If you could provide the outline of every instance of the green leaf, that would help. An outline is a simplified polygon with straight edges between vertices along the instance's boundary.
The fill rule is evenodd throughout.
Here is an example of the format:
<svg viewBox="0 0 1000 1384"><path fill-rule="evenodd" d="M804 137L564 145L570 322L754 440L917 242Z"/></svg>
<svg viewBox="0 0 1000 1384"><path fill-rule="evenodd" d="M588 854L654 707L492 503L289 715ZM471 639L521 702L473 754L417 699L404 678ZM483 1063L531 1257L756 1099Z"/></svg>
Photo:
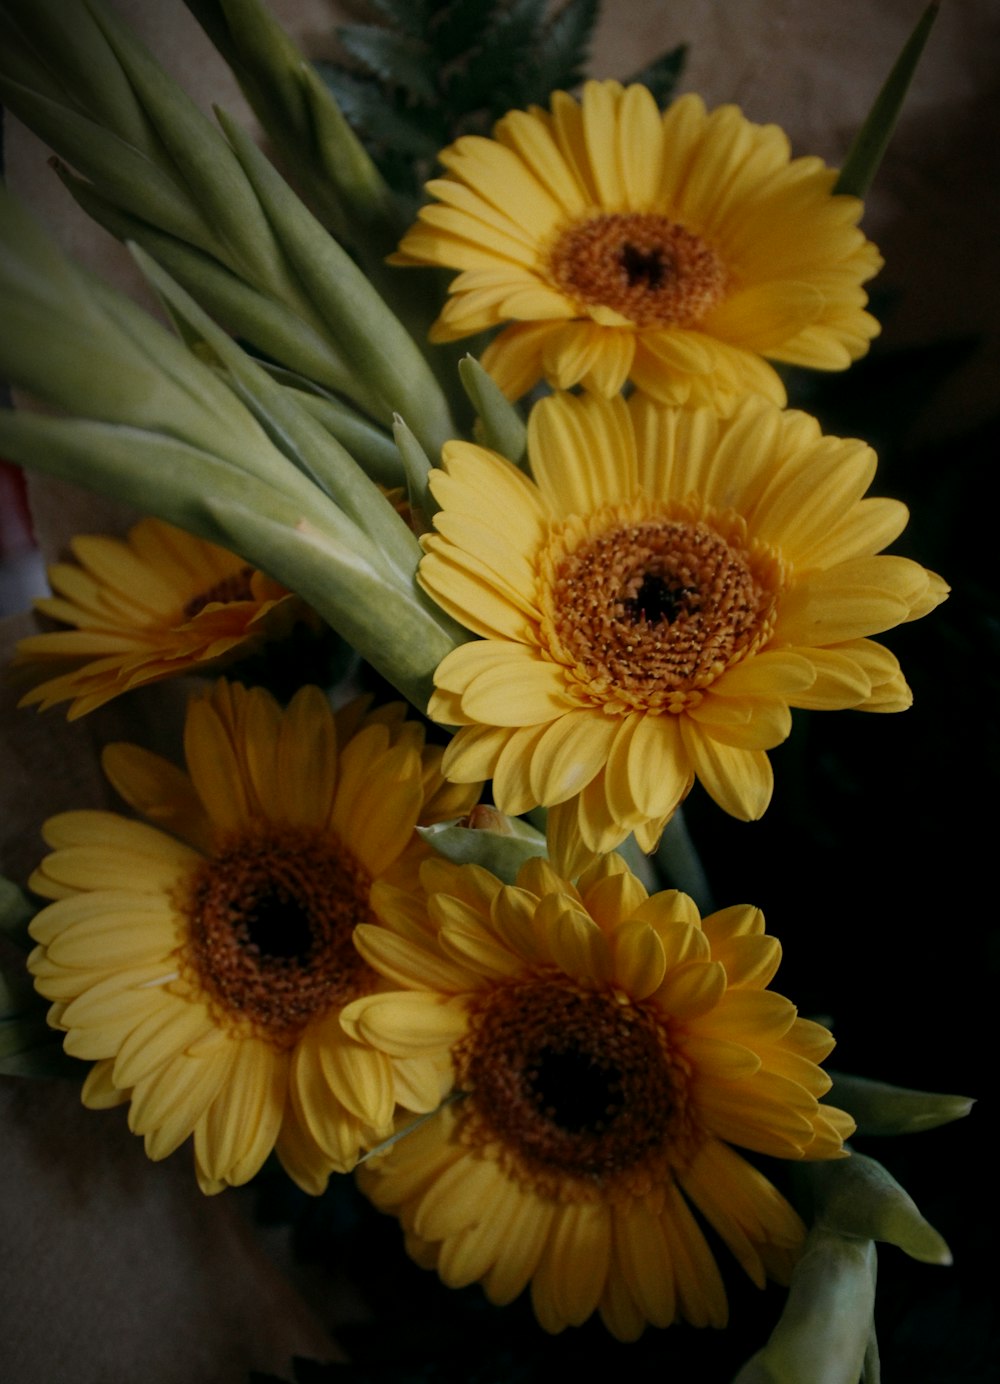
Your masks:
<svg viewBox="0 0 1000 1384"><path fill-rule="evenodd" d="M766 1346L741 1369L732 1384L837 1384L858 1384L872 1335L876 1272L876 1250L871 1241L848 1238L822 1227L814 1227L807 1237L803 1253L793 1273L785 1309Z"/></svg>
<svg viewBox="0 0 1000 1384"><path fill-rule="evenodd" d="M625 80L624 85L637 84L647 86L651 91L659 107L665 107L673 98L687 58L688 45L682 44L658 57Z"/></svg>
<svg viewBox="0 0 1000 1384"><path fill-rule="evenodd" d="M384 260L405 229L402 214L385 182L316 71L261 0L185 0L232 69L248 101L292 175L294 182L324 224L340 239L348 242L376 283L385 275Z"/></svg>
<svg viewBox="0 0 1000 1384"><path fill-rule="evenodd" d="M357 374L385 401L385 421L396 411L403 412L421 443L433 456L456 431L445 399L422 352L361 271L304 206L245 132L220 113L219 117L269 219L274 232L305 291L343 352L354 362Z"/></svg>
<svg viewBox="0 0 1000 1384"><path fill-rule="evenodd" d="M218 320L244 340L317 384L346 395L367 411L378 412L382 405L356 376L350 364L327 335L284 304L264 294L212 257L181 239L160 231L123 212L58 163L55 170L87 214L122 241L130 240L143 247Z"/></svg>
<svg viewBox="0 0 1000 1384"><path fill-rule="evenodd" d="M418 38L370 25L349 24L338 26L337 35L346 51L386 84L400 86L418 100L432 101L436 94L426 43Z"/></svg>
<svg viewBox="0 0 1000 1384"><path fill-rule="evenodd" d="M260 364L274 380L293 393L297 403L314 417L326 431L344 447L373 481L388 488L405 485L405 476L398 451L391 437L350 405L322 388L313 379L261 360Z"/></svg>
<svg viewBox="0 0 1000 1384"><path fill-rule="evenodd" d="M432 517L440 507L435 501L428 484L432 464L421 446L402 418L397 414L394 419L393 434L406 477L407 497L418 531L422 533L430 530Z"/></svg>
<svg viewBox="0 0 1000 1384"><path fill-rule="evenodd" d="M241 166L219 131L175 82L165 73L117 15L101 0L87 1L190 194L190 200L211 227L227 262L258 285L280 294L288 285L268 221Z"/></svg>
<svg viewBox="0 0 1000 1384"><path fill-rule="evenodd" d="M64 1053L62 1047L63 1033L49 1026L46 1020L48 1002L34 990L31 980L25 973L5 969L0 971L0 1075L27 1077L80 1077L82 1070L79 1063Z"/></svg>
<svg viewBox="0 0 1000 1384"><path fill-rule="evenodd" d="M585 74L592 35L600 11L600 0L569 0L546 24L539 48L532 62L531 80L535 91L530 100L547 106L552 90L570 90L581 82Z"/></svg>
<svg viewBox="0 0 1000 1384"><path fill-rule="evenodd" d="M828 1072L833 1080L833 1086L827 1098L829 1103L845 1110L856 1120L859 1134L877 1136L913 1133L934 1128L966 1116L974 1103L974 1098L904 1089L858 1076L832 1071Z"/></svg>
<svg viewBox="0 0 1000 1384"><path fill-rule="evenodd" d="M703 915L712 911L713 905L710 885L700 857L688 830L682 806L678 807L667 823L656 850L657 865L671 887L679 889L692 897Z"/></svg>
<svg viewBox="0 0 1000 1384"><path fill-rule="evenodd" d="M342 111L355 127L363 131L374 143L389 146L414 158L433 158L443 143L441 136L428 132L420 122L427 117L396 109L376 79L343 71L328 63L316 65L320 74Z"/></svg>
<svg viewBox="0 0 1000 1384"><path fill-rule="evenodd" d="M506 399L499 387L474 357L467 355L459 364L459 375L464 389L478 416L477 440L483 445L498 452L516 465L526 469L526 446L527 430L519 410Z"/></svg>
<svg viewBox="0 0 1000 1384"><path fill-rule="evenodd" d="M241 509L237 503L221 504L208 495L203 502L206 513L214 517L219 531L239 535L248 558L293 588L379 672L420 710L425 711L433 686L433 673L446 654L470 637L468 632L441 612L417 587L406 588L382 569L370 568L349 544L304 522L289 528L258 507ZM225 545L239 551L233 538Z"/></svg>
<svg viewBox="0 0 1000 1384"><path fill-rule="evenodd" d="M261 425L275 447L334 502L359 531L350 539L372 564L395 570L407 584L411 581L421 554L414 536L348 452L309 413L201 311L195 302L139 249L133 252L142 270L173 314L184 323L193 339L203 344L216 356L230 386ZM309 487L293 486L290 477L285 477L282 489L302 503L305 514L316 499Z"/></svg>
<svg viewBox="0 0 1000 1384"><path fill-rule="evenodd" d="M259 566L249 548L241 547L229 527L222 528L204 506L209 493L223 504L227 501L256 504L293 527L302 517L301 507L288 500L280 490L256 480L228 462L172 438L144 430L78 418L65 419L3 409L0 413L0 452L17 463L111 496L232 550Z"/></svg>
<svg viewBox="0 0 1000 1384"><path fill-rule="evenodd" d="M0 1074L31 1079L45 1079L58 1078L79 1081L83 1069L79 1063L63 1051L58 1033L49 1029L46 1035L37 1034L38 1043L31 1042L31 1033L24 1033L16 1042L13 1050L0 1057Z"/></svg>
<svg viewBox="0 0 1000 1384"><path fill-rule="evenodd" d="M212 249L216 237L201 212L170 173L105 128L61 103L6 80L0 80L0 96L15 114L59 154L89 178L102 195L133 216L156 225L204 249Z"/></svg>
<svg viewBox="0 0 1000 1384"><path fill-rule="evenodd" d="M803 1165L794 1169L795 1181L807 1194L812 1205L815 1223L839 1234L894 1244L914 1259L930 1264L949 1265L953 1260L945 1240L921 1215L912 1199L879 1162L854 1151L849 1158Z"/></svg>
<svg viewBox="0 0 1000 1384"><path fill-rule="evenodd" d="M887 148L898 119L909 87L938 12L939 3L931 3L925 10L905 45L852 144L833 190L837 193L864 197L870 187Z"/></svg>
<svg viewBox="0 0 1000 1384"><path fill-rule="evenodd" d="M32 89L74 107L78 112L115 131L123 141L148 154L157 146L156 136L130 84L99 29L83 4L69 9L63 0L4 0L0 5L0 22L3 32L0 66L18 81L17 70L32 76Z"/></svg>
<svg viewBox="0 0 1000 1384"><path fill-rule="evenodd" d="M451 823L442 823L427 827L418 827L417 831L421 838L452 862L477 864L490 871L507 884L514 884L521 868L527 860L539 857L548 858L545 836L520 818L507 818L508 832L466 827Z"/></svg>
<svg viewBox="0 0 1000 1384"><path fill-rule="evenodd" d="M253 454L265 440L259 428L226 388L148 313L66 259L56 245L13 199L0 188L0 293L5 329L0 335L0 375L64 410L116 423L161 430L197 448L236 460Z"/></svg>

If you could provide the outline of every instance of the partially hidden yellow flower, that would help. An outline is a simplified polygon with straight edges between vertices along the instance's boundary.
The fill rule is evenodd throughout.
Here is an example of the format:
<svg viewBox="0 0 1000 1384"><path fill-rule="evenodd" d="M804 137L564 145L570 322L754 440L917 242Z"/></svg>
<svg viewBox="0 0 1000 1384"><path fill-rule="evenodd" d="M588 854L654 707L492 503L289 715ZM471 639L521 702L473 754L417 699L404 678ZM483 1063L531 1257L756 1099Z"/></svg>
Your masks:
<svg viewBox="0 0 1000 1384"><path fill-rule="evenodd" d="M377 1206L401 1217L411 1255L453 1287L480 1281L492 1302L507 1304L529 1285L537 1319L551 1333L581 1323L597 1310L615 1336L630 1341L651 1324L725 1325L728 1306L718 1267L691 1207L710 1225L759 1287L767 1276L786 1282L805 1233L798 1216L774 1186L730 1145L785 1159L836 1159L854 1125L848 1114L818 1102L831 1083L818 1065L834 1046L830 1033L766 988L779 964L780 948L754 906L729 907L702 920L690 898L673 890L649 895L616 854L587 869L575 888L540 860L528 861L511 887L480 868L429 861L420 872L426 895L422 914L408 893L377 885L372 900L383 926L360 926L357 945L370 964L402 988L357 999L343 1013L344 1028L399 1060L451 1055L457 1098L363 1166L360 1184Z"/></svg>
<svg viewBox="0 0 1000 1384"><path fill-rule="evenodd" d="M564 873L575 874L589 853L610 850L631 831L648 851L696 776L722 809L745 820L761 816L772 794L772 772L766 752L787 738L791 708L901 710L912 700L895 657L868 637L929 612L948 592L941 579L905 558L875 555L903 530L908 511L893 499L862 498L875 473L876 457L863 443L823 436L812 417L749 398L726 418L708 409L669 408L636 394L631 400L555 395L536 404L529 419L529 452L534 481L494 453L468 443L449 442L430 484L440 506L418 578L438 603L482 638L459 646L438 665L430 712L436 720L461 727L445 754L445 772L458 782L492 777L496 805L511 814L548 806L550 848Z"/></svg>
<svg viewBox="0 0 1000 1384"><path fill-rule="evenodd" d="M64 812L45 823L45 838L53 849L30 880L33 890L53 900L30 924L37 946L28 961L37 989L52 1002L48 1021L65 1032L65 1051L95 1063L82 1089L84 1103L96 1109L129 1101L129 1123L152 1159L164 1158L192 1135L198 1181L206 1193L249 1180L273 1149L294 1181L311 1193L321 1192L331 1171L350 1169L362 1148L388 1135L397 1102L413 1111L435 1108L447 1073L425 1064L397 1063L344 1035L338 1017L344 1004L381 984L352 944L354 928L370 919L369 894L376 879L412 885L419 862L429 851L415 835L415 825L469 810L477 791L443 784L439 751L425 748L422 726L406 720L398 703L367 714L359 701L334 714L319 688L306 686L283 711L269 693L222 681L189 706L185 735L187 772L137 746L118 744L105 750L105 769L118 791L154 825L99 811Z"/></svg>
<svg viewBox="0 0 1000 1384"><path fill-rule="evenodd" d="M68 720L76 719L126 691L184 673L213 671L234 660L257 652L266 641L283 637L296 621L318 619L298 597L230 552L154 518L146 518L131 528L125 540L103 535L78 536L69 544L78 563L57 563L47 570L54 595L34 602L40 613L75 628L33 635L19 641L14 666L47 677L22 698L20 705L38 705L41 710L69 700Z"/></svg>
<svg viewBox="0 0 1000 1384"><path fill-rule="evenodd" d="M517 398L543 378L556 389L582 385L610 397L628 380L665 402L716 402L754 391L784 404L784 387L767 360L836 371L863 355L879 329L861 286L882 266L878 252L857 227L863 204L854 197L832 194L837 174L815 157L791 159L788 140L779 127L752 124L732 105L707 113L699 96L684 95L661 114L644 86L586 82L581 104L564 92L553 92L550 110L508 112L494 127L494 138L462 137L439 156L448 174L426 185L436 201L423 208L392 262L459 269L447 303L432 330L432 340L450 341L509 322L481 359L510 398Z"/></svg>

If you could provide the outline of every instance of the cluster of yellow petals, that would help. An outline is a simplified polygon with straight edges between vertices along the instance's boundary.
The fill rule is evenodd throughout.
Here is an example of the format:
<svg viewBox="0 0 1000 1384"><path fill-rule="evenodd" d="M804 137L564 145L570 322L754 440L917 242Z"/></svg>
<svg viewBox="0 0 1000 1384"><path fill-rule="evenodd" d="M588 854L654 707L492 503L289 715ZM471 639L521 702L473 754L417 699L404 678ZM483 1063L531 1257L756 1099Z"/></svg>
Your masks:
<svg viewBox="0 0 1000 1384"><path fill-rule="evenodd" d="M124 539L101 535L77 536L70 544L76 562L52 564L47 574L55 595L36 600L39 613L72 628L36 634L20 640L14 666L37 683L20 703L45 709L69 700L68 719L76 719L127 691L185 673L209 671L258 651L265 642L282 638L296 621L317 622L317 618L299 598L231 552L152 517L135 524Z"/></svg>
<svg viewBox="0 0 1000 1384"><path fill-rule="evenodd" d="M900 711L911 698L895 657L871 637L932 610L948 589L915 562L881 553L907 523L901 503L866 497L876 460L864 443L823 436L815 419L790 411L772 361L843 370L878 332L862 287L881 261L857 227L861 203L833 192L836 174L816 159L792 159L784 134L686 95L661 113L646 88L589 81L580 101L556 91L548 109L509 112L489 139L463 137L440 155L446 170L393 261L459 270L431 337L442 342L500 327L483 361L511 399L545 380L559 392L534 406L527 429L530 475L482 446L450 441L429 484L438 507L418 575L423 589L474 636L439 664L429 716L458 730L447 749L432 747L400 706L332 708L319 688L303 687L284 710L268 693L220 682L188 708L185 771L133 745L109 746L104 765L115 788L146 823L95 810L63 813L44 827L51 848L30 883L49 903L33 920L30 969L68 1052L93 1063L82 1098L96 1108L128 1102L130 1126L157 1160L192 1138L198 1181L206 1193L249 1180L272 1151L310 1193L418 1116L438 1112L366 1166L361 1182L376 1204L401 1218L412 1255L456 1286L479 1281L496 1304L529 1288L541 1326L554 1332L598 1314L621 1340L679 1319L722 1326L727 1299L696 1210L755 1281L787 1280L804 1228L782 1195L731 1146L786 1159L837 1158L853 1121L823 1103L830 1035L768 989L781 953L755 907L728 908L705 918L676 890L651 895L611 851L631 833L647 852L696 780L731 815L758 818L772 795L770 751L789 735L792 708ZM148 518L122 539L79 537L38 609L71 628L23 640L17 662L37 675L26 704L69 703L74 718L131 688L247 653L309 613L298 599L232 554ZM512 886L477 866L448 864L418 838L416 827L467 814L486 778L503 813L547 807L550 862L529 860Z"/></svg>
<svg viewBox="0 0 1000 1384"><path fill-rule="evenodd" d="M143 1137L150 1158L162 1159L192 1136L198 1180L206 1193L249 1180L273 1150L303 1189L321 1192L331 1171L350 1169L361 1151L389 1133L398 1103L413 1111L434 1109L446 1089L447 1072L438 1065L396 1063L345 1036L338 1018L344 1004L380 983L353 948L353 928L370 920L369 896L374 880L413 884L426 851L414 828L469 811L479 790L447 784L440 771L441 751L425 745L423 729L396 704L370 711L358 700L335 715L318 687L303 687L284 711L268 693L222 682L189 707L185 735L187 771L132 744L109 745L104 767L117 790L151 825L107 812L73 810L48 820L44 834L52 850L29 881L36 892L53 901L30 924L37 945L28 962L38 990L51 1002L50 1023L65 1033L65 1051L94 1063L84 1087L84 1102L97 1108L128 1102L130 1128Z"/></svg>
<svg viewBox="0 0 1000 1384"><path fill-rule="evenodd" d="M785 390L769 360L837 371L864 354L880 327L867 311L863 283L878 271L882 259L856 226L863 206L858 199L833 193L837 173L815 158L791 159L788 139L778 127L753 125L734 105L708 112L698 95L684 95L661 113L645 86L589 81L579 102L564 92L553 92L550 110L512 111L496 124L492 139L466 135L440 154L447 174L426 184L431 197L393 258L397 264L441 266L459 270L431 340L455 340L506 324L482 358L509 398L519 398L542 378L557 389L581 385L611 398L629 380L663 402L726 403L752 391L784 404Z"/></svg>
<svg viewBox="0 0 1000 1384"><path fill-rule="evenodd" d="M733 907L702 919L690 898L673 890L650 895L614 853L570 884L541 860L528 861L512 886L477 866L430 860L421 868L422 896L379 884L372 897L381 925L361 926L356 935L361 953L395 986L356 1000L342 1014L347 1031L397 1060L451 1058L461 1097L366 1164L361 1184L377 1205L401 1217L412 1255L454 1287L480 1280L492 1302L507 1303L529 1285L537 1318L549 1332L580 1324L596 1311L620 1339L635 1339L648 1321L664 1327L681 1316L697 1325L725 1325L727 1307L718 1267L690 1208L696 1207L760 1287L768 1275L785 1281L802 1240L802 1223L780 1193L730 1145L794 1160L838 1158L854 1121L819 1100L831 1084L818 1065L834 1043L822 1026L797 1017L793 1004L768 989L781 953L756 907Z"/></svg>
<svg viewBox="0 0 1000 1384"><path fill-rule="evenodd" d="M896 711L908 707L911 697L895 657L870 636L930 612L948 592L942 580L910 560L879 554L904 528L908 512L898 501L865 497L877 464L872 450L860 442L824 436L812 417L749 398L725 418L713 410L664 407L637 393L630 400L556 395L533 408L527 439L533 480L496 454L463 441L448 444L430 484L440 505L418 577L434 599L481 638L456 648L438 667L431 716L460 728L445 754L445 771L456 780L492 778L497 806L515 815L541 804L549 808L549 844L560 869L572 876L595 854L612 849L633 831L643 849L652 850L665 823L697 779L725 811L744 819L759 818L769 803L773 781L767 753L790 733L790 708Z"/></svg>

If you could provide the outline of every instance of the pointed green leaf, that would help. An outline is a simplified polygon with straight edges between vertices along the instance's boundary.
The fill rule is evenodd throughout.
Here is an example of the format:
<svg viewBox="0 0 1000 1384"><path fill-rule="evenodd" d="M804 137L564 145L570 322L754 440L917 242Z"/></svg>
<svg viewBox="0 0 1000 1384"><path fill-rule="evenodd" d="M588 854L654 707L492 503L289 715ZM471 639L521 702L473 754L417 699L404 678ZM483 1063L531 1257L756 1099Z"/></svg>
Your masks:
<svg viewBox="0 0 1000 1384"><path fill-rule="evenodd" d="M338 25L337 35L346 51L385 83L401 86L417 99L432 101L435 96L435 87L429 62L427 45L419 39L384 28L360 24Z"/></svg>
<svg viewBox="0 0 1000 1384"><path fill-rule="evenodd" d="M705 870L694 842L688 830L683 808L679 806L667 823L656 850L656 860L658 867L671 887L679 889L694 899L702 915L711 912L713 906L711 890Z"/></svg>
<svg viewBox="0 0 1000 1384"><path fill-rule="evenodd" d="M65 159L89 178L103 195L128 212L206 249L213 244L214 236L199 208L190 200L168 171L156 166L144 153L137 151L111 132L62 104L8 81L0 81L0 96L15 114Z"/></svg>
<svg viewBox="0 0 1000 1384"><path fill-rule="evenodd" d="M302 509L278 489L253 478L219 457L160 434L78 418L66 419L6 410L0 412L0 452L19 464L104 493L234 551L259 566L252 551L232 541L231 528L222 529L205 506L207 493L225 501L255 504L292 526L303 518ZM338 519L348 535L356 532L354 528L317 490L313 521L329 525Z"/></svg>
<svg viewBox="0 0 1000 1384"><path fill-rule="evenodd" d="M388 20L394 27L402 32L417 35L424 31L435 9L437 0L370 0L371 8Z"/></svg>
<svg viewBox="0 0 1000 1384"><path fill-rule="evenodd" d="M289 307L259 291L213 257L181 239L157 230L124 212L57 163L56 171L86 213L121 241L131 240L143 247L219 321L261 351L321 385L347 395L369 411L381 409L380 401L372 398L331 339Z"/></svg>
<svg viewBox="0 0 1000 1384"><path fill-rule="evenodd" d="M505 397L497 384L474 357L467 355L459 363L459 375L464 389L478 416L481 427L477 429L477 439L482 445L495 450L522 469L527 470L526 453L527 430L519 410Z"/></svg>
<svg viewBox="0 0 1000 1384"><path fill-rule="evenodd" d="M221 504L206 496L203 508L214 517L219 532L240 536L246 556L301 595L351 645L421 711L425 711L433 686L433 673L446 654L469 638L468 632L447 617L413 584L408 588L380 568L371 567L351 544L304 521L292 528L276 522L264 509L241 509L236 503ZM225 544L234 549L235 536Z"/></svg>
<svg viewBox="0 0 1000 1384"><path fill-rule="evenodd" d="M319 63L316 69L331 92L338 106L351 124L365 133L373 142L388 145L405 154L419 158L432 159L444 142L440 135L428 132L417 113L397 110L387 99L384 90L374 78L348 72L329 63Z"/></svg>
<svg viewBox="0 0 1000 1384"><path fill-rule="evenodd" d="M190 194L192 200L223 246L229 262L259 285L279 294L286 284L270 226L249 183L226 140L181 88L168 76L104 0L86 0Z"/></svg>
<svg viewBox="0 0 1000 1384"><path fill-rule="evenodd" d="M3 40L0 44L0 69L18 80L18 69L42 80L30 83L35 91L68 104L116 133L121 140L148 155L156 144L156 137L127 78L85 3L70 7L60 0L1 0L0 13Z"/></svg>
<svg viewBox="0 0 1000 1384"><path fill-rule="evenodd" d="M227 382L264 429L274 446L318 488L327 494L360 531L355 541L360 550L363 534L371 543L371 562L395 569L404 581L411 582L422 552L412 533L350 455L296 400L203 313L196 303L143 252L133 247L133 253L144 273L170 309L215 356L226 375ZM310 486L286 474L281 479L282 490L308 513L316 498Z"/></svg>
<svg viewBox="0 0 1000 1384"><path fill-rule="evenodd" d="M795 1168L796 1181L805 1188L812 1203L816 1223L840 1234L892 1243L920 1262L947 1265L953 1262L948 1246L940 1235L921 1215L912 1199L879 1162L854 1151L848 1159L813 1163Z"/></svg>
<svg viewBox="0 0 1000 1384"><path fill-rule="evenodd" d="M405 485L405 475L398 450L390 436L345 402L320 387L311 379L291 371L262 362L269 375L293 393L298 404L312 414L322 427L345 448L374 482L387 488Z"/></svg>
<svg viewBox="0 0 1000 1384"><path fill-rule="evenodd" d="M356 265L316 221L252 141L221 112L219 118L264 207L273 228L308 297L321 314L331 334L373 390L385 400L387 421L395 410L403 413L424 447L434 456L455 430L446 401L420 349Z"/></svg>
<svg viewBox="0 0 1000 1384"><path fill-rule="evenodd" d="M925 10L899 56L850 149L834 188L834 192L862 197L867 193L884 155L899 117L905 97L937 15L939 3L931 3Z"/></svg>
<svg viewBox="0 0 1000 1384"><path fill-rule="evenodd" d="M393 423L393 434L406 477L407 494L410 507L419 533L430 530L432 517L440 508L431 493L428 482L432 464L418 441L401 417L397 413Z"/></svg>
<svg viewBox="0 0 1000 1384"><path fill-rule="evenodd" d="M857 1076L829 1071L834 1083L828 1098L830 1103L845 1110L854 1117L860 1134L879 1136L917 1132L934 1128L967 1115L975 1102L973 1098L905 1089Z"/></svg>

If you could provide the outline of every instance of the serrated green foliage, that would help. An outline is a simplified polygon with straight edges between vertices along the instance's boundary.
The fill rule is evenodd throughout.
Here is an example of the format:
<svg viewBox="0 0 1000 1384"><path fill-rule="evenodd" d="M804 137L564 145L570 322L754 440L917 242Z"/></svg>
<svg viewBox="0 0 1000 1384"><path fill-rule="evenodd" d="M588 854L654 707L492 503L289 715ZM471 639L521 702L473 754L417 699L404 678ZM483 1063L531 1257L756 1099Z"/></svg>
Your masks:
<svg viewBox="0 0 1000 1384"><path fill-rule="evenodd" d="M658 57L626 79L624 84L639 84L647 86L651 91L658 105L662 107L669 103L673 98L686 61L688 49L687 44L681 44Z"/></svg>
<svg viewBox="0 0 1000 1384"><path fill-rule="evenodd" d="M325 64L319 67L332 93L348 120L374 144L417 158L431 157L438 147L438 139L434 131L422 129L417 114L397 111L391 98L387 100L384 87L373 77L344 70Z"/></svg>
<svg viewBox="0 0 1000 1384"><path fill-rule="evenodd" d="M326 64L321 71L347 118L355 125L387 181L402 196L415 201L421 184L431 173L436 152L462 134L487 133L494 121L508 109L547 103L552 89L569 89L580 83L599 6L598 0L571 0L547 18L544 0L513 0L499 5L493 0L430 0L413 7L382 0L372 4L373 18L386 20L392 27L358 23L337 30L354 67Z"/></svg>
<svg viewBox="0 0 1000 1384"><path fill-rule="evenodd" d="M433 100L435 93L433 80L425 64L426 47L419 39L372 25L345 25L338 28L338 38L348 53L385 83L400 86L412 97L418 100Z"/></svg>
<svg viewBox="0 0 1000 1384"><path fill-rule="evenodd" d="M547 28L547 44L534 57L534 80L539 92L573 88L583 81L590 39L599 14L600 0L570 0L553 17Z"/></svg>

